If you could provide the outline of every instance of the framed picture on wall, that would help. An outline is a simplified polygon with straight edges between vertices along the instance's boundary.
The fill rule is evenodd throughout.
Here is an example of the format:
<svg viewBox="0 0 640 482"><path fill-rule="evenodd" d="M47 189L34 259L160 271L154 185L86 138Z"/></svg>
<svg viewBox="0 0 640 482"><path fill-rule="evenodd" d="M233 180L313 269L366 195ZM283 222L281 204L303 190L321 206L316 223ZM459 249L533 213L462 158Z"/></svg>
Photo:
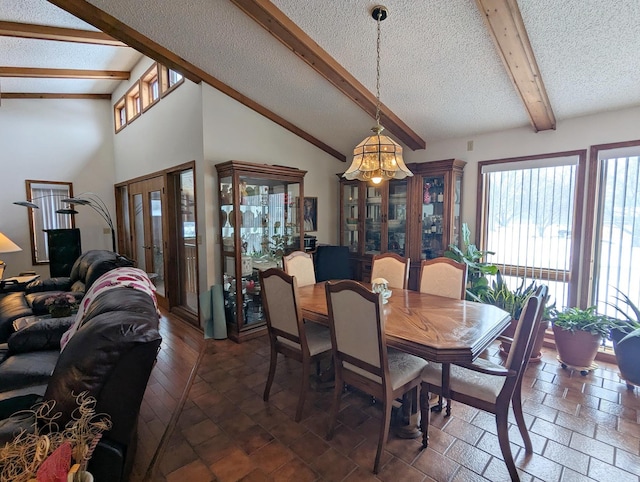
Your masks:
<svg viewBox="0 0 640 482"><path fill-rule="evenodd" d="M317 231L317 197L304 197L304 231L306 232Z"/></svg>

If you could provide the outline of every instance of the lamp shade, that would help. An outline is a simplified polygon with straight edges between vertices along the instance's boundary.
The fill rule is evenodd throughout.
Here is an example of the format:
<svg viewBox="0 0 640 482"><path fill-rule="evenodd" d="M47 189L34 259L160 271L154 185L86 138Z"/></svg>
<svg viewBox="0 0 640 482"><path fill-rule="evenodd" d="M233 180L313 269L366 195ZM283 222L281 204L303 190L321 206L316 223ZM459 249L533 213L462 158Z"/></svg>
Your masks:
<svg viewBox="0 0 640 482"><path fill-rule="evenodd" d="M23 250L0 231L0 253L5 253L22 251Z"/></svg>
<svg viewBox="0 0 640 482"><path fill-rule="evenodd" d="M402 153L402 147L391 138L380 134L380 128L373 128L374 135L368 137L358 144L354 150L354 156L351 165L343 175L347 179L351 180L356 179L363 181L371 181L377 183L383 180L400 179L413 175L404 163Z"/></svg>

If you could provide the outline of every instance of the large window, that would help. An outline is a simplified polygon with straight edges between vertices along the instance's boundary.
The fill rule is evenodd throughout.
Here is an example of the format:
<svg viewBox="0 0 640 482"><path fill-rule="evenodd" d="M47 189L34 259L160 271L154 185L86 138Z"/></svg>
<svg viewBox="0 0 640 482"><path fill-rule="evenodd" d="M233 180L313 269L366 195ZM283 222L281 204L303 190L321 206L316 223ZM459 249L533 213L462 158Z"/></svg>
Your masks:
<svg viewBox="0 0 640 482"><path fill-rule="evenodd" d="M534 280L541 281L548 285L553 302L559 307L572 305L577 296L570 281L577 277L577 267L574 261L576 235L575 202L578 183L578 165L585 162L586 151L572 152L522 158L483 162L479 164L482 186L483 204L480 223L484 249L495 252L489 260L497 265L509 285L514 288L524 280L527 284Z"/></svg>
<svg viewBox="0 0 640 482"><path fill-rule="evenodd" d="M628 306L618 300L620 292L629 297L634 304L640 307L640 277L636 270L640 262L640 140L627 143L594 146L591 151L587 213L593 212L593 216L587 218L587 232L593 235L587 237L587 251L593 253L593 263L590 270L586 267L583 282L588 288L588 296L591 304L597 305L600 312L615 316L617 311L610 305L618 306L627 311Z"/></svg>

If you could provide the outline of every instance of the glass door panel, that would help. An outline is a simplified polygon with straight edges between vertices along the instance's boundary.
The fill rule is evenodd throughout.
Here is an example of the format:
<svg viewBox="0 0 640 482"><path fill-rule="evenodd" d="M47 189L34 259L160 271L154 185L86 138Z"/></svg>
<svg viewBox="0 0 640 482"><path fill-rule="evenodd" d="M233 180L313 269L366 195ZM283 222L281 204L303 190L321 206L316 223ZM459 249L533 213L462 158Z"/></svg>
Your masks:
<svg viewBox="0 0 640 482"><path fill-rule="evenodd" d="M366 187L365 208L365 254L380 254L382 249L382 239L381 235L382 227L382 187Z"/></svg>
<svg viewBox="0 0 640 482"><path fill-rule="evenodd" d="M150 242L151 258L152 263L150 272L155 274L155 283L158 295L162 296L166 296L165 288L164 269L164 259L162 223L163 212L162 208L161 191L152 191L148 194L151 210Z"/></svg>
<svg viewBox="0 0 640 482"><path fill-rule="evenodd" d="M407 230L406 224L407 204L407 181L403 180L401 181L393 181L389 182L388 212L387 215L387 252L392 252L405 257L406 234Z"/></svg>
<svg viewBox="0 0 640 482"><path fill-rule="evenodd" d="M446 247L443 244L443 226L445 190L444 176L436 176L434 177L423 177L422 196L422 224L421 228L422 236L421 259L431 259L437 257L442 256Z"/></svg>
<svg viewBox="0 0 640 482"><path fill-rule="evenodd" d="M146 255L144 231L143 194L134 194L132 204L134 211L134 233L140 233L135 236L135 258L137 261L137 268L147 271Z"/></svg>
<svg viewBox="0 0 640 482"><path fill-rule="evenodd" d="M343 234L342 245L349 247L350 252L357 253L359 246L359 187L357 183L351 184L342 184L343 193Z"/></svg>

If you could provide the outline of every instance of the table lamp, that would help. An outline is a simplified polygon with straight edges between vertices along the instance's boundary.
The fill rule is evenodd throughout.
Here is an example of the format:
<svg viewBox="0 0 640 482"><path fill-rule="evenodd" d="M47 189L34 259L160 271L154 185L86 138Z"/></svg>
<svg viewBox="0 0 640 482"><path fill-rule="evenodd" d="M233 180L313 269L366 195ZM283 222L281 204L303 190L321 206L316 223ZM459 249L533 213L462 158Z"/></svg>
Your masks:
<svg viewBox="0 0 640 482"><path fill-rule="evenodd" d="M23 250L0 231L0 253L16 252ZM6 265L3 261L0 260L0 280L3 279L3 276Z"/></svg>

